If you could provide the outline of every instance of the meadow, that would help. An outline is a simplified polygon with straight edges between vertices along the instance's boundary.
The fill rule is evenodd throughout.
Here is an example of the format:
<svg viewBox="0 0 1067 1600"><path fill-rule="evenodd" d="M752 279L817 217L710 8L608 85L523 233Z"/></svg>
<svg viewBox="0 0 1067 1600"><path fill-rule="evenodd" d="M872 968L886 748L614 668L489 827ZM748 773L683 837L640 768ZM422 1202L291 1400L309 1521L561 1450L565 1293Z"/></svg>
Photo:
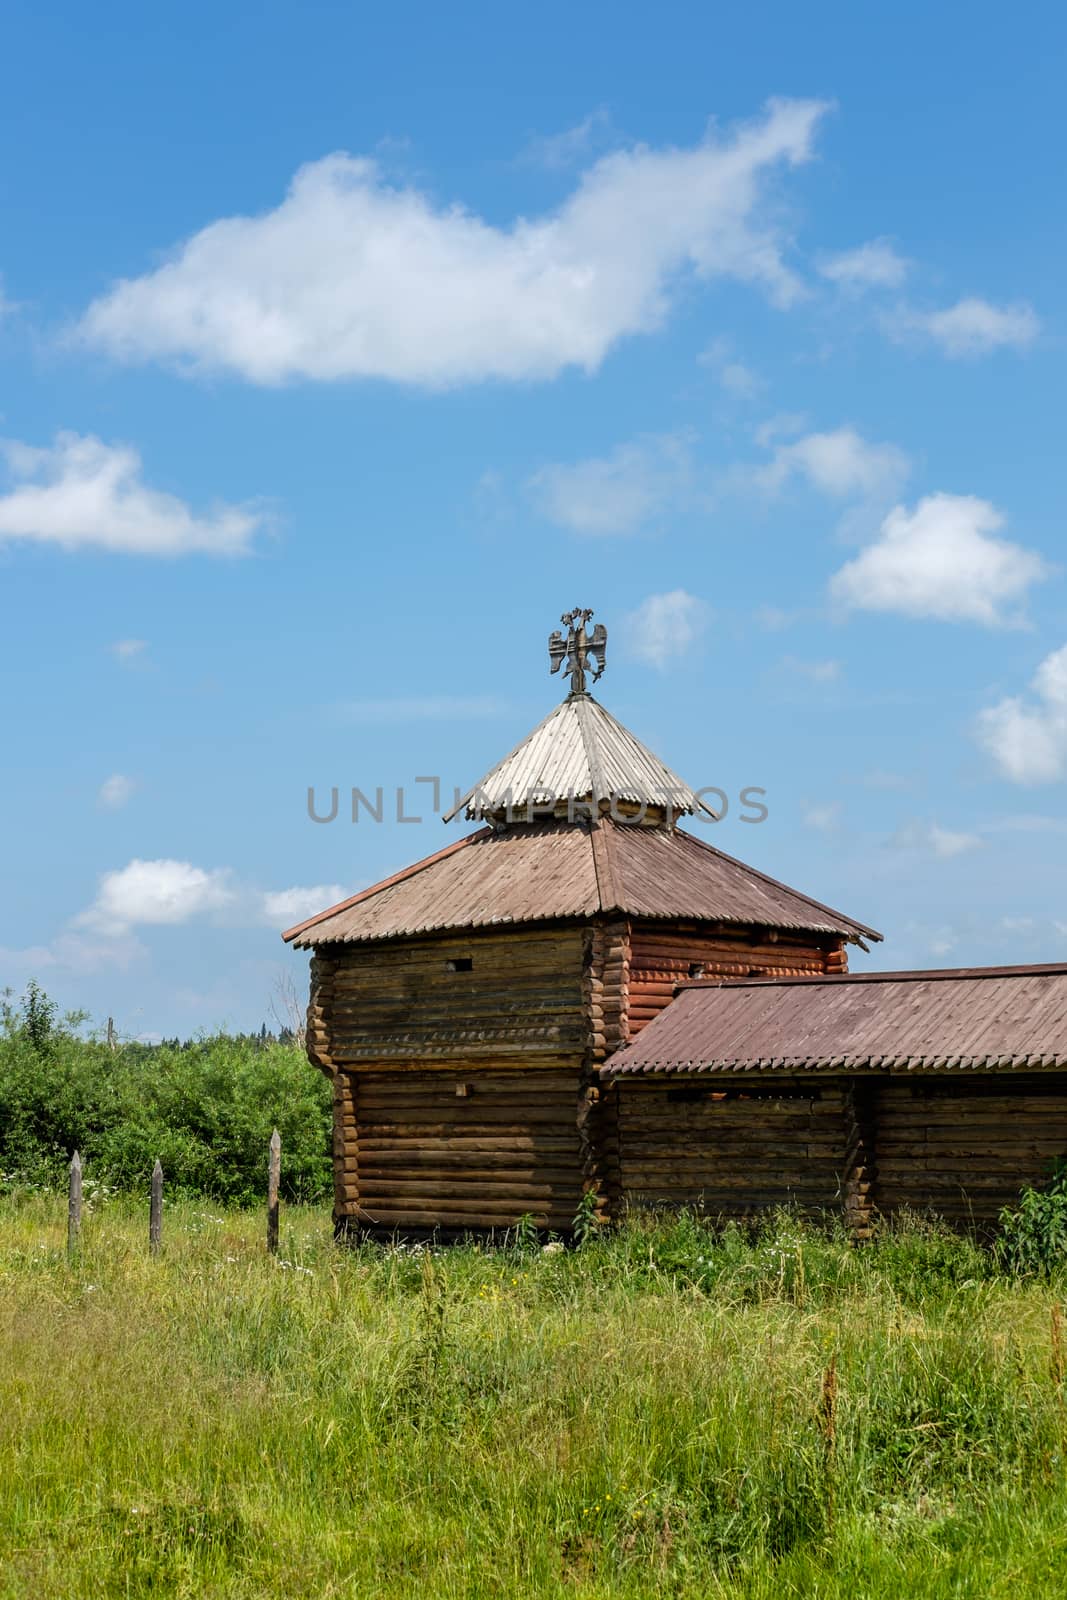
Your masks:
<svg viewBox="0 0 1067 1600"><path fill-rule="evenodd" d="M492 1597L922 1597L1061 1596L1067 1588L1067 1400L1064 1390L1063 1276L1007 1277L986 1250L918 1221L889 1230L867 1248L782 1213L753 1233L714 1230L697 1219L631 1220L611 1235L548 1250L521 1230L504 1248L337 1248L324 1207L286 1207L278 1258L264 1251L262 1213L188 1199L166 1206L162 1254L149 1257L144 1198L97 1196L86 1218L78 1257L67 1262L63 1196L17 1186L0 1200L0 1595L4 1600L171 1596L202 1600Z"/></svg>

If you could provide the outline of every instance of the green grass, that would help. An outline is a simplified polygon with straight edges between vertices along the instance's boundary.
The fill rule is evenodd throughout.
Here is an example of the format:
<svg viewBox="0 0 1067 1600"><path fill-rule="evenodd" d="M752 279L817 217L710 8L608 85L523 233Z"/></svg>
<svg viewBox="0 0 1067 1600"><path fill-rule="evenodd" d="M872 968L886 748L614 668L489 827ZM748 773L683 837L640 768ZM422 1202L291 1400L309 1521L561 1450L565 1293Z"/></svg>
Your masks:
<svg viewBox="0 0 1067 1600"><path fill-rule="evenodd" d="M974 1246L916 1225L863 1250L779 1216L757 1237L714 1235L692 1220L631 1225L576 1252L337 1250L323 1211L287 1211L278 1262L264 1254L261 1216L187 1202L167 1210L163 1256L148 1258L145 1209L112 1199L86 1221L80 1259L66 1263L62 1200L37 1193L0 1201L0 1597L71 1600L117 1596L312 1597L634 1596L1005 1597L1061 1596L1067 1589L1067 1417L1054 1312L1067 1284L1004 1279Z"/></svg>

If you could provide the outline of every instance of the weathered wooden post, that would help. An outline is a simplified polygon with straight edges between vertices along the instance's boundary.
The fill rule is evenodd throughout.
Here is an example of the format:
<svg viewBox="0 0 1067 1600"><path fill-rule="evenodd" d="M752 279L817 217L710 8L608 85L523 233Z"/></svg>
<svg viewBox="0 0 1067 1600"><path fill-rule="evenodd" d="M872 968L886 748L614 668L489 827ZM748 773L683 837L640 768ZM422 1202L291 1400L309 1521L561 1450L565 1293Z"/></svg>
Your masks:
<svg viewBox="0 0 1067 1600"><path fill-rule="evenodd" d="M277 1254L279 1241L279 1199L281 1143L279 1131L275 1128L270 1141L269 1150L267 1210L267 1248L270 1253Z"/></svg>
<svg viewBox="0 0 1067 1600"><path fill-rule="evenodd" d="M152 1174L151 1189L149 1242L151 1255L156 1255L160 1252L161 1241L163 1185L163 1170L157 1157Z"/></svg>
<svg viewBox="0 0 1067 1600"><path fill-rule="evenodd" d="M79 1152L75 1150L70 1165L69 1174L68 1222L67 1247L68 1256L73 1256L79 1247L82 1212L82 1170Z"/></svg>

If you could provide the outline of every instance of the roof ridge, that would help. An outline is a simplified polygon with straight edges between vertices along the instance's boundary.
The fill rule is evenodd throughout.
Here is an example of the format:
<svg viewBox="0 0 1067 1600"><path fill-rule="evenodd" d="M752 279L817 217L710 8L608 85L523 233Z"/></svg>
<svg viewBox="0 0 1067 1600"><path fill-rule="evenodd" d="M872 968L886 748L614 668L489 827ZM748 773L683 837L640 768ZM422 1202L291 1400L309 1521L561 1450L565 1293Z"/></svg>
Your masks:
<svg viewBox="0 0 1067 1600"><path fill-rule="evenodd" d="M611 829L604 826L604 819L598 818L592 821L590 829L590 840L601 911L621 910L624 902L624 895L613 850Z"/></svg>
<svg viewBox="0 0 1067 1600"><path fill-rule="evenodd" d="M281 936L286 943L327 918L369 899L379 892L409 879L425 869L477 841L491 835L493 831L491 827L486 826L446 846L440 850L342 901L331 906L283 932Z"/></svg>
<svg viewBox="0 0 1067 1600"><path fill-rule="evenodd" d="M681 981L675 986L677 990L753 987L781 987L800 984L834 984L887 982L973 980L1067 974L1067 962L982 967L881 970L856 972L795 974L776 976L758 976L711 978Z"/></svg>
<svg viewBox="0 0 1067 1600"><path fill-rule="evenodd" d="M780 880L700 839L684 828L676 827L674 831L701 849L725 861L778 890L783 891L830 916L840 920L875 941L882 942L884 937L881 933L851 917Z"/></svg>
<svg viewBox="0 0 1067 1600"><path fill-rule="evenodd" d="M576 695L569 696L563 705L571 705L578 725L587 762L594 796L606 791L606 779L602 769L600 754L590 722L589 703L600 705L588 694ZM598 707L602 712L606 708Z"/></svg>

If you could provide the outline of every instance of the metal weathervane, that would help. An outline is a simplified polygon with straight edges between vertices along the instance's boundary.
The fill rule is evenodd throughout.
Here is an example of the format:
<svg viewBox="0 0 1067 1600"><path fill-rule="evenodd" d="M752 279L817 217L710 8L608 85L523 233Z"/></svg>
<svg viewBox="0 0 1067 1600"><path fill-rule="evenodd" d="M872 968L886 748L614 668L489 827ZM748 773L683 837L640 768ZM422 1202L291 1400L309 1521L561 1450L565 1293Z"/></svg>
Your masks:
<svg viewBox="0 0 1067 1600"><path fill-rule="evenodd" d="M566 637L557 629L549 637L550 670L553 675L563 666L571 682L570 694L584 694L586 690L586 672L591 671L591 682L597 682L605 668L607 630L603 624L598 624L591 632L587 632L587 624L594 613L588 609L575 609L560 618L568 631ZM596 670L591 670L590 657L597 662Z"/></svg>

